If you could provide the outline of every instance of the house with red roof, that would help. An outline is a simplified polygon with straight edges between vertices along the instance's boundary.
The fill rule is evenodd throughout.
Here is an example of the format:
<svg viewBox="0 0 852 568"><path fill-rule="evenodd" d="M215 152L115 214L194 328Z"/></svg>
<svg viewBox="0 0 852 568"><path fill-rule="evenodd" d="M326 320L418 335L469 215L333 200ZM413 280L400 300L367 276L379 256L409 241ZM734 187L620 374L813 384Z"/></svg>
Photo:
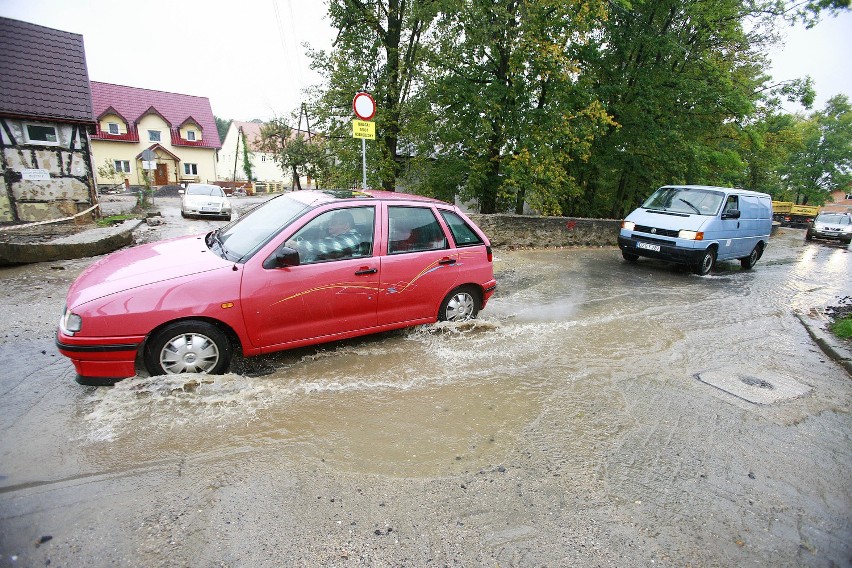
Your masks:
<svg viewBox="0 0 852 568"><path fill-rule="evenodd" d="M99 184L122 182L126 185L145 185L145 176L155 186L196 182L215 182L218 178L217 151L221 146L209 98L92 81L91 86L93 112L96 120L95 132L91 137L93 161L101 173L111 167L116 173L116 179L98 179Z"/></svg>
<svg viewBox="0 0 852 568"><path fill-rule="evenodd" d="M96 215L97 197L90 153L88 131L94 124L88 74L83 39L81 35L7 18L0 18L0 224L10 224L63 220L67 218Z"/></svg>

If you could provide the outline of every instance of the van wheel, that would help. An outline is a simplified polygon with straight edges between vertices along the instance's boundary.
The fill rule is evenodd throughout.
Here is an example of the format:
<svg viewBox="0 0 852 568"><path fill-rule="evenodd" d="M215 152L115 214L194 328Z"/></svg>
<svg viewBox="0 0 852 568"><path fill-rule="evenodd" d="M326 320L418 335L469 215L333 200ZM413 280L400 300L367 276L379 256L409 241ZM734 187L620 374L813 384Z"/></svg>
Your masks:
<svg viewBox="0 0 852 568"><path fill-rule="evenodd" d="M639 257L638 255L634 254L624 251L622 251L622 255L625 261L633 263L638 261Z"/></svg>
<svg viewBox="0 0 852 568"><path fill-rule="evenodd" d="M710 248L706 249L700 261L692 267L693 273L703 276L709 274L715 265L716 259L716 253L715 248Z"/></svg>
<svg viewBox="0 0 852 568"><path fill-rule="evenodd" d="M226 372L230 364L233 346L224 332L208 322L190 320L171 324L156 333L150 340L145 352L145 364L148 371L153 375L192 373L220 374Z"/></svg>
<svg viewBox="0 0 852 568"><path fill-rule="evenodd" d="M763 251L763 247L762 243L758 243L752 251L748 257L742 258L740 260L742 269L751 269L761 257Z"/></svg>
<svg viewBox="0 0 852 568"><path fill-rule="evenodd" d="M442 321L461 322L476 318L480 308L480 301L478 292L469 286L465 286L456 289L449 293L442 303L439 309L438 319Z"/></svg>

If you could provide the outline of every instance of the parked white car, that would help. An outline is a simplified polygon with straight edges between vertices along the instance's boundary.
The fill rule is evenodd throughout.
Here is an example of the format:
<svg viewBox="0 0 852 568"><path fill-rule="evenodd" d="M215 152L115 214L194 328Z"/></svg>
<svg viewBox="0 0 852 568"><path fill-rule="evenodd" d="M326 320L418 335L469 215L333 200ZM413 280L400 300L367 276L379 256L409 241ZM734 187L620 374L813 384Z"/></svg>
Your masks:
<svg viewBox="0 0 852 568"><path fill-rule="evenodd" d="M217 185L192 183L187 186L182 192L181 213L183 217L195 216L202 217L215 217L230 220L232 212L231 204L222 189Z"/></svg>

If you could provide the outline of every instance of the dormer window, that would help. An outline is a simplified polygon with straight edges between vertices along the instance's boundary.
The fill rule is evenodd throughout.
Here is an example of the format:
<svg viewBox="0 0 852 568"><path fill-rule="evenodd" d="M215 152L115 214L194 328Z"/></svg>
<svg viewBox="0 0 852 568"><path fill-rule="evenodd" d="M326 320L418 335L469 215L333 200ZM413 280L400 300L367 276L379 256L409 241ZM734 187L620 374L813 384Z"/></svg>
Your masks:
<svg viewBox="0 0 852 568"><path fill-rule="evenodd" d="M113 135L117 135L120 134L119 127L120 126L116 123L110 122L108 124L108 130L109 134Z"/></svg>
<svg viewBox="0 0 852 568"><path fill-rule="evenodd" d="M191 130L187 130L187 138L185 138L189 141L195 141L196 139L196 135L195 131Z"/></svg>

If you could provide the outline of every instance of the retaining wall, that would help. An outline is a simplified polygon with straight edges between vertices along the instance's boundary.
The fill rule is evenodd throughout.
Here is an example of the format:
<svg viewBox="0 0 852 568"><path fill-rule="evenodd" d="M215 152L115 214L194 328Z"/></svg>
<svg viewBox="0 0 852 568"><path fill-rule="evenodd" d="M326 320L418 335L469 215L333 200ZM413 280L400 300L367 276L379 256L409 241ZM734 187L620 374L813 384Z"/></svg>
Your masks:
<svg viewBox="0 0 852 568"><path fill-rule="evenodd" d="M485 233L494 247L537 247L596 246L616 246L621 221L610 219L596 219L498 214L489 215L475 214L467 214Z"/></svg>

